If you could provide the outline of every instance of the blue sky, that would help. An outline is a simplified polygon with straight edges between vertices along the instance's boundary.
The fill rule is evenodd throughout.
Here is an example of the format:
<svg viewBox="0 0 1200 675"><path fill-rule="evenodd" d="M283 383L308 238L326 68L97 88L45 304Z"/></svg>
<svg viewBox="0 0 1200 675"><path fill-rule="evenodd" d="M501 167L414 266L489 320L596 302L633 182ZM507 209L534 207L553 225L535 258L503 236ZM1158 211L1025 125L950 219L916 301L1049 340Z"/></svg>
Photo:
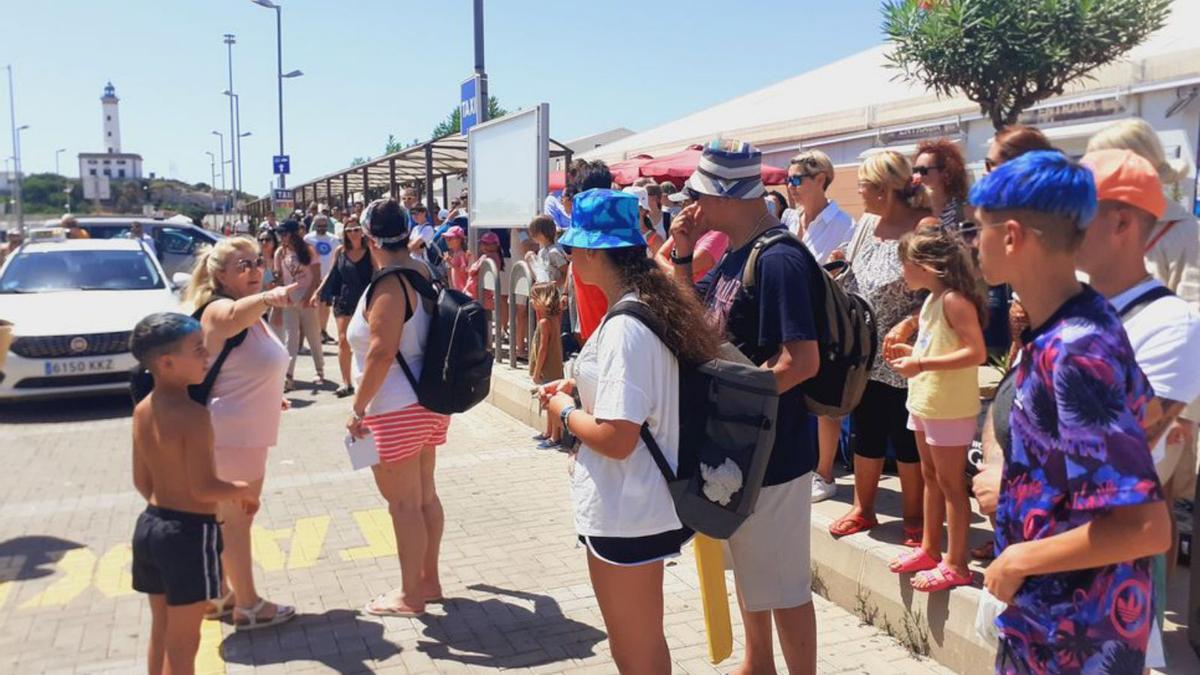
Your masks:
<svg viewBox="0 0 1200 675"><path fill-rule="evenodd" d="M278 149L274 12L243 0L58 0L54 2L9 2L1 12L6 30L0 45L0 64L13 64L18 123L32 126L21 137L25 171L53 171L55 150L63 147L62 172L75 176L75 153L102 151L100 94L110 79L121 99L122 147L145 157L145 170L193 182L210 180L210 165L204 150L218 151L215 129L229 135L225 33L234 33L234 87L241 99L241 128L254 134L242 142L245 190L264 194L272 180L270 158ZM491 92L509 109L550 102L552 137L565 140L621 126L641 131L880 43L878 3L874 0L813 1L695 0L690 2L485 0L486 58ZM285 82L285 134L294 183L342 168L355 156L379 156L389 132L402 140L422 139L457 104L459 83L472 72L472 0L279 0L283 6L284 70L302 69L305 76ZM7 90L0 87L0 155L10 155Z"/></svg>

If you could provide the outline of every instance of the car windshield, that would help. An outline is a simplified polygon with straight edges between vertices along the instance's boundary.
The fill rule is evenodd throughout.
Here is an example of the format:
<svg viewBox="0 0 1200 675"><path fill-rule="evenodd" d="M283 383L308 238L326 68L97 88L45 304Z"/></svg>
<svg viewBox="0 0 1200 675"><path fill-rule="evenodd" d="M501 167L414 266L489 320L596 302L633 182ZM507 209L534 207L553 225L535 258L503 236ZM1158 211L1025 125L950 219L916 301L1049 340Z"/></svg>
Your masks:
<svg viewBox="0 0 1200 675"><path fill-rule="evenodd" d="M12 259L0 279L0 293L35 293L71 290L146 290L164 288L163 281L150 257L141 251L107 250L59 250L55 251L25 251Z"/></svg>

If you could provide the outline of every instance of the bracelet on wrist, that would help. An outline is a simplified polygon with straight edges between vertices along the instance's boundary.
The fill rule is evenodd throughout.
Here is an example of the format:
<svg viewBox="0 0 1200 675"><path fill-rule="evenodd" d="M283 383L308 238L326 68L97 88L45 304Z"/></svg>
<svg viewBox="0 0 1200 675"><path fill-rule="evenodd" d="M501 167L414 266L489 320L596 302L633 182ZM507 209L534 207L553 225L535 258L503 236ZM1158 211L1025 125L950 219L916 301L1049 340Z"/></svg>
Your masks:
<svg viewBox="0 0 1200 675"><path fill-rule="evenodd" d="M679 256L674 248L672 248L669 257L672 263L677 265L690 264L693 262L694 257L694 253L690 253L685 256Z"/></svg>
<svg viewBox="0 0 1200 675"><path fill-rule="evenodd" d="M569 431L568 422L570 414L577 410L576 406L572 405L567 405L560 411L559 415L562 428Z"/></svg>

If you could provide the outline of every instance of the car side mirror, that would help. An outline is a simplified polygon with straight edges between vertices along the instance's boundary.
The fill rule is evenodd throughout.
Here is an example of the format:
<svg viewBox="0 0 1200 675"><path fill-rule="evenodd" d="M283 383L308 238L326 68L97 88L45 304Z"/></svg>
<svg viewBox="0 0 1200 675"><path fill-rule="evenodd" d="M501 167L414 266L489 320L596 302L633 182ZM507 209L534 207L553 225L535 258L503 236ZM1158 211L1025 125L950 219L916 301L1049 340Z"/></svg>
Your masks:
<svg viewBox="0 0 1200 675"><path fill-rule="evenodd" d="M184 272L177 272L172 275L171 280L172 288L177 291L181 291L187 287L191 279L191 275Z"/></svg>

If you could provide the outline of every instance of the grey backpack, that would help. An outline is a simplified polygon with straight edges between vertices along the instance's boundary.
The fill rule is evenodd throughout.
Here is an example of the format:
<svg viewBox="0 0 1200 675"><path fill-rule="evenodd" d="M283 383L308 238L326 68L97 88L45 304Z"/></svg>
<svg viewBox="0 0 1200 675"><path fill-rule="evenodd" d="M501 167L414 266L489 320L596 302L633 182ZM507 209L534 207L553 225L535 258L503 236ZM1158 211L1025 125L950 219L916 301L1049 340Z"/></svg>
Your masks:
<svg viewBox="0 0 1200 675"><path fill-rule="evenodd" d="M668 485L680 521L691 529L717 539L728 539L753 512L774 445L778 399L777 386L773 373L748 362L733 346L726 345L722 352L738 360L719 358L698 364L679 362L679 453L678 472L673 471L646 424L642 425L641 436ZM628 300L616 303L605 319L620 315L633 316L667 344L660 319L645 303Z"/></svg>

